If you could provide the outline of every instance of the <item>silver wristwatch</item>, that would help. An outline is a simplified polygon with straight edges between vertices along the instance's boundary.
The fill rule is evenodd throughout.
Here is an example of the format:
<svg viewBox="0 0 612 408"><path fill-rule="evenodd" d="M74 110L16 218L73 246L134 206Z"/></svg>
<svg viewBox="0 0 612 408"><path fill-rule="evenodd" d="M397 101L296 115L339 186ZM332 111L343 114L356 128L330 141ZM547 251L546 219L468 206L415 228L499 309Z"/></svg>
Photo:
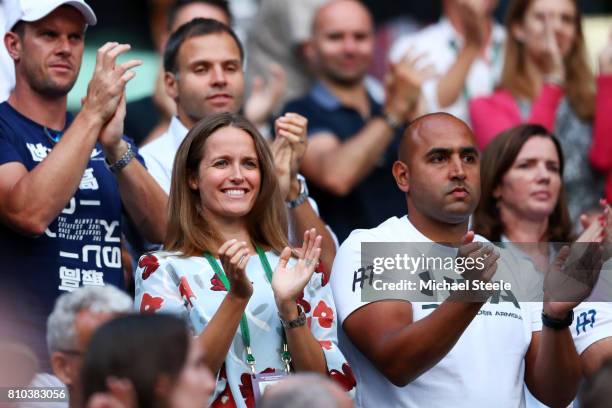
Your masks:
<svg viewBox="0 0 612 408"><path fill-rule="evenodd" d="M300 184L300 190L298 196L293 200L285 202L288 209L293 209L299 206L305 202L309 196L309 192L307 186L305 178L298 173L297 178Z"/></svg>
<svg viewBox="0 0 612 408"><path fill-rule="evenodd" d="M281 321L282 326L286 329L296 328L305 325L307 320L306 317L304 309L300 304L296 304L299 312L298 317L292 320L288 321L284 321L280 315L280 313L279 312L279 317Z"/></svg>
<svg viewBox="0 0 612 408"><path fill-rule="evenodd" d="M106 159L106 164L110 171L116 174L120 172L135 156L135 154L132 148L130 143L127 143L128 148L127 148L126 152L122 155L120 159L115 162L116 163L110 164Z"/></svg>

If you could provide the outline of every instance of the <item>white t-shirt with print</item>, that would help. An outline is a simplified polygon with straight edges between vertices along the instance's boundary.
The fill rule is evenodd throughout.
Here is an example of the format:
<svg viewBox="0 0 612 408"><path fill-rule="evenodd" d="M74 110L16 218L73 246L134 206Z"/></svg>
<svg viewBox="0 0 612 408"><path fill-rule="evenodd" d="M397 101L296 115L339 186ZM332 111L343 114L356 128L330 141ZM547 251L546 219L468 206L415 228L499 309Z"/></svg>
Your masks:
<svg viewBox="0 0 612 408"><path fill-rule="evenodd" d="M572 336L578 353L581 354L589 347L596 342L608 337L612 337L612 304L608 302L585 302L574 308L574 321L571 327Z"/></svg>
<svg viewBox="0 0 612 408"><path fill-rule="evenodd" d="M338 330L339 345L352 368L357 382L356 403L357 407L373 407L382 405L390 407L523 407L525 403L523 387L524 383L525 355L530 344L533 332L541 330L541 303L511 302L488 303L484 305L453 348L438 364L404 387L397 387L385 378L375 367L352 343L341 328L343 322L352 312L369 303L362 301L360 285L353 286L354 274L361 266L361 243L366 242L431 242L410 223L406 215L402 218L392 217L377 227L369 230L355 230L339 248L332 270L331 283L339 321ZM498 266L498 273L505 268L514 276L514 285L528 286L528 281L521 274L532 273L529 266L515 259L505 260L503 251ZM434 311L439 302L420 303L412 302L414 322L424 318ZM482 236L476 236L476 241L487 242ZM517 291L528 290L518 287Z"/></svg>

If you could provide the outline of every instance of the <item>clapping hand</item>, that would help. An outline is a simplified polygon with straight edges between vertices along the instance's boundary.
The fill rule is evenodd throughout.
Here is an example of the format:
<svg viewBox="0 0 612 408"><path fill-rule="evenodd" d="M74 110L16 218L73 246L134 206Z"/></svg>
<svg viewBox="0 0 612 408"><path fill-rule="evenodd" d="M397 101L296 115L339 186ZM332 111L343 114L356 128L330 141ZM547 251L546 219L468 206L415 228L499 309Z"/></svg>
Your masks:
<svg viewBox="0 0 612 408"><path fill-rule="evenodd" d="M245 103L244 112L246 117L257 126L264 124L270 116L277 108L284 94L286 85L286 75L284 70L279 64L271 64L268 69L269 73L269 77L266 82L260 75L254 78L250 95Z"/></svg>
<svg viewBox="0 0 612 408"><path fill-rule="evenodd" d="M487 13L486 4L486 0L455 0L457 2L460 20L463 28L466 46L472 46L480 50L486 45L487 37L487 20L489 17Z"/></svg>
<svg viewBox="0 0 612 408"><path fill-rule="evenodd" d="M561 84L565 83L566 76L565 67L562 53L557 42L553 26L553 23L550 16L546 16L544 20L544 32L545 44L540 54L540 63L542 64L544 72L548 80Z"/></svg>
<svg viewBox="0 0 612 408"><path fill-rule="evenodd" d="M283 200L287 201L291 185L291 159L292 153L290 143L284 138L276 137L270 146L273 158L275 169L275 173L278 181L281 194Z"/></svg>
<svg viewBox="0 0 612 408"><path fill-rule="evenodd" d="M464 258L463 264L465 271L461 276L470 285L468 290L453 293L451 299L456 301L473 302L484 302L492 295L491 291L481 290L473 290L472 281L479 285L479 282L486 283L491 281L497 270L497 262L500 256L499 252L494 247L492 243L473 242L475 235L473 231L468 231L462 239L461 245L458 250L457 258Z"/></svg>
<svg viewBox="0 0 612 408"><path fill-rule="evenodd" d="M562 247L554 261L545 275L544 284L544 312L550 317L562 319L573 309L588 297L597 282L602 264L602 251L600 243L575 243L571 247L566 245Z"/></svg>
<svg viewBox="0 0 612 408"><path fill-rule="evenodd" d="M291 173L292 177L295 177L298 171L307 148L307 128L308 120L303 116L296 113L289 112L278 118L275 123L275 134L277 138L284 138L288 141L292 151L291 164Z"/></svg>
<svg viewBox="0 0 612 408"><path fill-rule="evenodd" d="M606 200L601 200L600 204L604 209L603 213L593 223L586 215L580 216L584 231L571 247L567 245L561 248L555 260L550 266L545 276L544 287L545 313L552 317L562 318L590 295L598 280L602 265L606 258L605 251L606 243L610 241L608 230L612 227L611 212Z"/></svg>
<svg viewBox="0 0 612 408"><path fill-rule="evenodd" d="M437 75L437 72L432 64L425 65L421 64L421 60L425 57L425 53L417 54L410 47L399 62L390 64L390 72L385 81L385 85L387 96L385 103L385 111L395 119L401 122L408 122L412 113L418 105L423 83Z"/></svg>
<svg viewBox="0 0 612 408"><path fill-rule="evenodd" d="M600 206L603 210L603 212L597 216L593 215L589 216L584 213L580 218L581 223L584 230L576 241L577 242L602 242L604 251L603 258L604 262L612 257L612 209L605 199L600 199Z"/></svg>
<svg viewBox="0 0 612 408"><path fill-rule="evenodd" d="M235 239L228 240L220 247L218 252L221 264L230 284L229 294L241 299L249 299L253 291L252 283L248 278L245 270L250 256L248 244L243 241L239 241Z"/></svg>
<svg viewBox="0 0 612 408"><path fill-rule="evenodd" d="M299 114L293 113L288 113L278 118L275 123L275 139L271 145L275 166L275 170L279 183L281 194L285 200L292 199L290 192L295 192L299 193L299 183L297 179L297 174L307 147L307 119Z"/></svg>
<svg viewBox="0 0 612 408"><path fill-rule="evenodd" d="M299 254L298 260L292 267L288 267L288 263L292 252L289 247L284 248L280 256L280 259L273 276L272 285L276 303L280 313L284 318L289 317L297 313L297 310L295 301L302 292L313 274L318 263L321 252L321 243L322 237L316 234L315 228L305 231L303 244Z"/></svg>
<svg viewBox="0 0 612 408"><path fill-rule="evenodd" d="M126 147L122 145L123 121L125 114L125 86L136 74L131 70L142 63L138 60L129 60L121 64L116 63L118 56L130 50L130 45L111 42L103 45L97 52L96 63L93 76L88 85L87 94L83 101L83 110L90 112L102 121L103 127L98 138L104 149L108 159L112 162L119 158Z"/></svg>

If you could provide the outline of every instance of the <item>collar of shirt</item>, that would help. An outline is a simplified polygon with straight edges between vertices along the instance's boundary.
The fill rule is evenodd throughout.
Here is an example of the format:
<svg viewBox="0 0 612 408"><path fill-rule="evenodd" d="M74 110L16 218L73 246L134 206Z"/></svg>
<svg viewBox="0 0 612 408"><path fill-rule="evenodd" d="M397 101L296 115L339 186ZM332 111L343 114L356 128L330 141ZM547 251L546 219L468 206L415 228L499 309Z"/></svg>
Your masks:
<svg viewBox="0 0 612 408"><path fill-rule="evenodd" d="M438 23L440 36L446 38L448 43L455 43L459 48L463 43L463 39L462 35L458 33L446 17L442 17ZM492 20L492 33L488 48L502 46L505 40L506 35L504 27Z"/></svg>
<svg viewBox="0 0 612 408"><path fill-rule="evenodd" d="M177 116L173 116L172 118L167 132L171 137L173 141L174 146L178 149L183 140L186 136L189 130L185 127Z"/></svg>
<svg viewBox="0 0 612 408"><path fill-rule="evenodd" d="M326 110L331 111L336 111L343 108L354 110L356 110L352 107L343 106L341 102L321 81L317 81L314 85L310 92L311 98L319 105ZM379 113L380 109L380 105L373 96L372 92L366 81L366 91L368 95L368 99L370 104L370 116L373 116Z"/></svg>
<svg viewBox="0 0 612 408"><path fill-rule="evenodd" d="M506 248L512 250L516 249L515 254L520 256L525 259L531 262L535 269L535 265L531 257L527 254L521 250L520 246L515 245L505 234L502 234L500 238L500 243ZM549 252L549 262L551 263L555 260L557 253L556 249L552 242L548 242Z"/></svg>

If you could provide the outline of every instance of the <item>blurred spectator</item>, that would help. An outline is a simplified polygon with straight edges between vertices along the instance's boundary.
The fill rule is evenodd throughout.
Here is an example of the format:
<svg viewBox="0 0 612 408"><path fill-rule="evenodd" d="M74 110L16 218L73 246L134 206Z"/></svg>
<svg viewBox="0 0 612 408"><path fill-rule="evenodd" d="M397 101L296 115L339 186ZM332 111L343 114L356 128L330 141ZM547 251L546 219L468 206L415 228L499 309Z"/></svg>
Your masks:
<svg viewBox="0 0 612 408"><path fill-rule="evenodd" d="M439 76L423 84L423 92L427 102L426 111L431 112L443 111L451 113L465 121L469 121L468 104L469 98L491 94L498 83L503 63L503 49L505 37L504 29L493 20L492 16L498 0L443 0L443 16L439 22L417 33L399 39L392 48L390 55L391 61L398 61L409 51L418 53L424 60L433 64Z"/></svg>
<svg viewBox="0 0 612 408"><path fill-rule="evenodd" d="M0 343L0 360L2 363L0 366L0 387L24 387L28 386L34 377L38 368L38 361L32 350L26 346L17 342L1 340Z"/></svg>
<svg viewBox="0 0 612 408"><path fill-rule="evenodd" d="M39 370L39 361L28 340L36 335L44 339L44 333L38 328L33 328L28 319L37 308L36 298L4 280L0 286L0 363L0 387L17 386L27 386Z"/></svg>
<svg viewBox="0 0 612 408"><path fill-rule="evenodd" d="M328 378L312 373L301 373L290 377L274 385L267 388L260 403L262 408L284 408L288 407L297 408L351 408L354 406L351 398L335 383Z"/></svg>
<svg viewBox="0 0 612 408"><path fill-rule="evenodd" d="M0 104L0 260L3 266L1 274L3 284L31 296L37 302L24 324L36 333L26 341L37 353L43 371L48 371L49 365L44 339L45 323L55 300L64 291L71 291L82 285L112 284L122 287L124 281L120 257L120 220L122 204L143 235L153 242L161 242L164 236L167 196L146 171L134 146L121 136L125 109L124 86L135 74L131 71L140 61L130 60L115 66L115 58L129 49L129 45L108 43L99 50L97 64L80 113L74 118L66 112L67 94L74 84L81 64L86 26L97 22L94 13L84 1L21 0L7 9L11 11L7 25L13 28L5 34L5 44L15 64L16 85L7 102Z"/></svg>
<svg viewBox="0 0 612 408"><path fill-rule="evenodd" d="M176 106L171 97L167 95L164 80L163 62L155 84L154 94L131 102L127 104L127 113L125 121L125 133L134 139L135 143L140 146L156 138L166 130L172 117L176 114ZM160 11L156 13L156 21L161 32L157 34L155 43L159 54L163 54L168 38L177 28L193 19L198 17L215 19L227 25L231 25L232 18L227 0L175 0L169 7L159 7ZM167 17L164 19L159 15L167 11Z"/></svg>
<svg viewBox="0 0 612 408"><path fill-rule="evenodd" d="M197 121L218 112L238 112L242 105L244 93L243 50L238 38L229 27L211 19L198 19L180 27L172 36L165 53L165 80L168 93L176 103L178 115L173 117L167 130L162 136L143 147L141 151L151 174L166 192L170 192L172 168L177 150L189 131ZM324 254L322 258L329 270L335 254L334 239L317 214L316 203L307 199L308 192L303 179L298 178L297 170L307 145L305 138L306 120L298 115L289 114L276 121L276 133L282 136L273 146L276 169L284 199L287 203L291 220L292 242L300 246L304 231L314 227L318 229L324 237L323 242Z"/></svg>
<svg viewBox="0 0 612 408"><path fill-rule="evenodd" d="M328 283L329 273L314 273L321 253L321 238L313 229L306 231L301 249L292 251L288 246L285 209L268 145L252 124L236 114L221 113L207 116L192 128L178 150L172 179L169 230L164 250L141 257L136 275L136 307L143 313L171 313L185 317L206 351L205 362L217 376L216 403L226 402L243 408L253 406L254 400L252 375L264 383L268 374L285 375L291 370L317 372L341 376L348 366L337 347L333 301ZM195 19L184 30L198 24ZM226 292L221 303L218 292Z"/></svg>
<svg viewBox="0 0 612 408"><path fill-rule="evenodd" d="M228 0L233 20L232 28L234 29L237 35L243 43L246 43L249 34L254 23L255 17L260 6L262 0Z"/></svg>
<svg viewBox="0 0 612 408"><path fill-rule="evenodd" d="M500 88L490 97L475 98L470 105L470 112L477 143L483 149L498 133L521 123L539 123L555 133L559 140L566 160L565 164L564 183L568 193L570 215L576 223L580 213L597 211L599 199L603 196L603 177L591 167L588 157L593 137L593 121L607 120L612 105L604 106L603 100L612 100L609 96L603 96L596 101L603 103L596 106L595 81L586 55L581 22L582 18L576 0L515 0L509 6L506 24L509 35L507 40L505 62ZM597 82L597 94L612 95L612 80L605 78ZM601 126L595 123L595 131L599 130Z"/></svg>
<svg viewBox="0 0 612 408"><path fill-rule="evenodd" d="M607 178L605 190L608 202L612 202L612 136L612 115L610 115L612 108L612 92L604 92L603 90L612 90L612 29L611 29L608 43L599 55L599 75L597 79L596 109L593 133L593 142L590 153L590 159L592 164L599 170L607 174Z"/></svg>
<svg viewBox="0 0 612 408"><path fill-rule="evenodd" d="M70 395L69 404L70 408L82 407L85 402L81 400L80 373L83 356L91 337L97 328L105 322L122 314L127 314L133 310L132 301L123 291L111 286L104 287L92 287L80 288L70 293L65 293L58 298L54 308L47 321L47 344L54 374L67 386Z"/></svg>
<svg viewBox="0 0 612 408"><path fill-rule="evenodd" d="M285 103L304 94L310 87L314 79L304 55L304 48L312 29L312 20L316 9L328 0L303 0L296 2L292 2L284 0L262 0L248 39L247 48L248 52L247 75L247 80L255 86L261 86L262 82L269 81L273 84L277 77L275 65L282 67L286 72L287 84L284 94L278 99L278 103ZM282 106L276 106L274 111L278 110Z"/></svg>
<svg viewBox="0 0 612 408"><path fill-rule="evenodd" d="M149 15L150 37L156 50L163 50L163 38L166 34L168 25L168 12L173 5L178 1L176 0L147 0Z"/></svg>
<svg viewBox="0 0 612 408"><path fill-rule="evenodd" d="M399 134L404 125L417 110L421 83L427 72L414 70L414 62L409 55L399 63L392 66L384 107L374 100L365 80L373 52L373 22L366 8L355 0L334 0L319 8L314 19L312 37L306 48L307 55L317 73L318 81L306 95L285 105L284 112L296 112L309 119L309 143L301 168L312 188L312 195L320 206L320 213L342 242L355 227L372 227L383 220L401 211L403 200L390 174L391 167L396 158ZM375 197L386 197L377 201Z"/></svg>
<svg viewBox="0 0 612 408"><path fill-rule="evenodd" d="M5 101L8 97L11 90L13 89L15 81L14 64L7 51L6 47L3 44L0 48L0 102ZM0 28L2 31L2 37L4 37L4 33L12 27L6 27L6 19L7 11L4 9L7 7L6 0L2 0L0 3Z"/></svg>
<svg viewBox="0 0 612 408"><path fill-rule="evenodd" d="M171 408L205 407L207 404L214 387L214 380L210 372L203 363L205 351L191 338L183 321L175 317L166 315L141 316L134 315L115 319L101 326L93 335L84 356L81 378L83 400L87 402L89 407L115 407L128 408L161 406Z"/></svg>

